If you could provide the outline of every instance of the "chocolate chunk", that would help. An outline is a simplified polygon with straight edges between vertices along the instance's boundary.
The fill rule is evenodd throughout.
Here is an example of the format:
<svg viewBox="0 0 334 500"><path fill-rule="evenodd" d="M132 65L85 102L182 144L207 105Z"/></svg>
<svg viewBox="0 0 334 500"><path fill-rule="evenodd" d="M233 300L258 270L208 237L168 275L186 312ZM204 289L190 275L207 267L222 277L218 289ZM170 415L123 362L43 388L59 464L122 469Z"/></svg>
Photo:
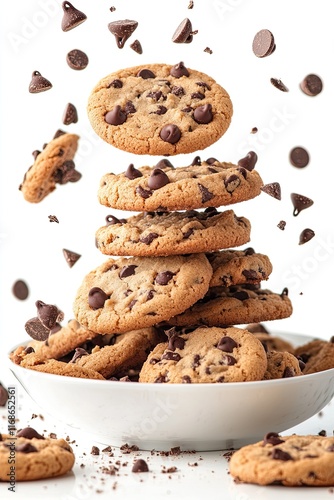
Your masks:
<svg viewBox="0 0 334 500"><path fill-rule="evenodd" d="M305 148L299 146L292 149L290 152L289 158L292 165L298 168L303 168L307 166L309 162L310 159L309 154Z"/></svg>
<svg viewBox="0 0 334 500"><path fill-rule="evenodd" d="M249 247L244 250L244 254L248 256L250 255L254 255L255 251L252 247Z"/></svg>
<svg viewBox="0 0 334 500"><path fill-rule="evenodd" d="M306 243L312 239L315 235L315 233L312 229L306 228L301 233L299 239L299 245L305 244Z"/></svg>
<svg viewBox="0 0 334 500"><path fill-rule="evenodd" d="M192 9L194 5L194 1L192 0L190 0L188 5L188 9Z"/></svg>
<svg viewBox="0 0 334 500"><path fill-rule="evenodd" d="M122 268L119 274L120 279L122 279L130 276L135 274L135 269L138 267L135 265L127 265Z"/></svg>
<svg viewBox="0 0 334 500"><path fill-rule="evenodd" d="M236 359L232 356L228 355L224 355L221 359L219 363L222 365L232 366L237 363Z"/></svg>
<svg viewBox="0 0 334 500"><path fill-rule="evenodd" d="M125 43L135 30L138 25L137 21L125 19L126 20L120 20L112 22L108 24L108 29L115 37L118 48L123 48Z"/></svg>
<svg viewBox="0 0 334 500"><path fill-rule="evenodd" d="M211 54L213 53L212 49L209 47L205 47L204 50L204 52Z"/></svg>
<svg viewBox="0 0 334 500"><path fill-rule="evenodd" d="M88 303L91 308L95 310L99 309L103 307L106 300L108 300L108 296L101 288L97 287L93 287L89 292L88 297Z"/></svg>
<svg viewBox="0 0 334 500"><path fill-rule="evenodd" d="M174 273L170 271L165 271L157 274L155 280L156 283L163 286L167 285L174 275Z"/></svg>
<svg viewBox="0 0 334 500"><path fill-rule="evenodd" d="M131 45L130 43L130 48L136 52L136 53L141 54L143 53L143 51L141 43L136 39Z"/></svg>
<svg viewBox="0 0 334 500"><path fill-rule="evenodd" d="M26 427L17 432L16 436L19 437L23 437L27 439L34 439L32 438L39 439L46 439L41 435L36 431L36 430L31 427Z"/></svg>
<svg viewBox="0 0 334 500"><path fill-rule="evenodd" d="M195 353L192 364L192 368L196 368L200 366L200 355L196 354Z"/></svg>
<svg viewBox="0 0 334 500"><path fill-rule="evenodd" d="M182 383L191 383L191 379L190 376L186 375L185 375L183 376L182 377Z"/></svg>
<svg viewBox="0 0 334 500"><path fill-rule="evenodd" d="M172 124L168 124L163 127L160 132L160 138L165 142L167 142L171 144L175 144L176 143L180 140L181 136L181 132L179 128L176 125Z"/></svg>
<svg viewBox="0 0 334 500"><path fill-rule="evenodd" d="M191 166L201 166L201 160L200 156L195 156L191 164Z"/></svg>
<svg viewBox="0 0 334 500"><path fill-rule="evenodd" d="M109 226L107 225L119 224L123 224L123 221L120 220L116 217L112 215L107 215L105 219L106 221L106 225Z"/></svg>
<svg viewBox="0 0 334 500"><path fill-rule="evenodd" d="M154 114L161 115L165 114L167 112L167 108L166 107L162 105L158 105L157 110L155 111L150 112L150 114Z"/></svg>
<svg viewBox="0 0 334 500"><path fill-rule="evenodd" d="M64 111L63 118L62 120L65 125L67 125L78 122L78 116L76 107L71 103L68 103Z"/></svg>
<svg viewBox="0 0 334 500"><path fill-rule="evenodd" d="M191 98L194 99L199 99L201 100L205 98L205 95L203 93L199 92L195 92L191 94Z"/></svg>
<svg viewBox="0 0 334 500"><path fill-rule="evenodd" d="M59 222L58 218L54 215L49 215L48 218L50 222L54 222L59 223Z"/></svg>
<svg viewBox="0 0 334 500"><path fill-rule="evenodd" d="M309 96L316 96L322 91L323 85L322 81L320 77L314 74L310 74L306 76L300 84L300 88L304 93L305 94Z"/></svg>
<svg viewBox="0 0 334 500"><path fill-rule="evenodd" d="M191 21L187 18L185 18L179 25L175 31L172 37L172 41L175 43L190 43L192 40L192 25Z"/></svg>
<svg viewBox="0 0 334 500"><path fill-rule="evenodd" d="M285 452L279 448L274 448L272 452L272 458L276 460L280 460L284 461L293 460L293 459L289 453Z"/></svg>
<svg viewBox="0 0 334 500"><path fill-rule="evenodd" d="M153 193L151 190L146 190L140 186L139 185L136 189L136 193L140 195L142 198L146 199L150 197Z"/></svg>
<svg viewBox="0 0 334 500"><path fill-rule="evenodd" d="M28 335L34 339L40 341L44 341L49 337L50 333L50 329L46 328L41 322L38 317L36 317L29 320L25 323L25 329Z"/></svg>
<svg viewBox="0 0 334 500"><path fill-rule="evenodd" d="M136 111L136 109L132 101L128 101L125 105L124 110L124 112L126 115L135 113Z"/></svg>
<svg viewBox="0 0 334 500"><path fill-rule="evenodd" d="M120 125L124 123L126 121L127 117L126 113L123 112L120 105L116 105L111 111L107 112L104 118L107 123L111 125Z"/></svg>
<svg viewBox="0 0 334 500"><path fill-rule="evenodd" d="M32 153L34 160L36 160L36 159L41 152L42 151L36 150L35 149Z"/></svg>
<svg viewBox="0 0 334 500"><path fill-rule="evenodd" d="M286 221L282 220L277 224L277 226L280 230L284 230L286 226Z"/></svg>
<svg viewBox="0 0 334 500"><path fill-rule="evenodd" d="M86 68L88 64L89 60L88 57L85 52L82 51L78 49L74 49L67 53L66 60L69 67L75 70L82 70Z"/></svg>
<svg viewBox="0 0 334 500"><path fill-rule="evenodd" d="M286 378L293 377L295 376L295 372L294 372L293 368L287 366L284 370L282 376L282 378Z"/></svg>
<svg viewBox="0 0 334 500"><path fill-rule="evenodd" d="M84 356L89 354L85 349L78 347L79 348L75 348L75 351L73 356L71 360L70 359L70 363L75 363L77 359L79 359Z"/></svg>
<svg viewBox="0 0 334 500"><path fill-rule="evenodd" d="M174 78L179 78L183 76L189 77L189 72L182 61L181 62L173 66L170 71L171 76L176 77Z"/></svg>
<svg viewBox="0 0 334 500"><path fill-rule="evenodd" d="M242 273L245 277L247 280L251 281L253 280L258 281L259 279L257 271L251 269L249 270L243 270Z"/></svg>
<svg viewBox="0 0 334 500"><path fill-rule="evenodd" d="M148 97L154 99L156 101L157 101L162 97L163 97L165 101L166 97L164 96L163 95L161 91L154 91L147 93L146 97Z"/></svg>
<svg viewBox="0 0 334 500"><path fill-rule="evenodd" d="M85 14L77 9L70 3L70 2L66 1L62 3L63 15L62 21L61 23L61 27L64 32L67 32L83 23L87 18Z"/></svg>
<svg viewBox="0 0 334 500"><path fill-rule="evenodd" d="M0 407L4 407L6 405L8 398L8 393L4 386L0 383Z"/></svg>
<svg viewBox="0 0 334 500"><path fill-rule="evenodd" d="M309 198L299 194L293 193L289 196L291 196L291 200L293 204L294 208L293 215L296 216L303 210L308 208L312 206L314 202Z"/></svg>
<svg viewBox="0 0 334 500"><path fill-rule="evenodd" d="M147 463L142 459L137 459L134 463L132 468L132 472L137 473L146 472L150 471L149 470Z"/></svg>
<svg viewBox="0 0 334 500"><path fill-rule="evenodd" d="M130 164L127 169L124 175L129 179L132 180L136 178L142 177L143 174L137 169L135 168L133 164Z"/></svg>
<svg viewBox="0 0 334 500"><path fill-rule="evenodd" d="M263 186L261 188L262 191L278 200L281 200L281 188L279 183L277 182L272 182L274 183L270 183Z"/></svg>
<svg viewBox="0 0 334 500"><path fill-rule="evenodd" d="M256 127L252 127L251 131L249 132L252 134L254 134L258 132L258 128Z"/></svg>
<svg viewBox="0 0 334 500"><path fill-rule="evenodd" d="M232 174L224 180L224 184L226 189L229 193L233 193L235 189L239 186L241 182L239 177L237 175L233 174Z"/></svg>
<svg viewBox="0 0 334 500"><path fill-rule="evenodd" d="M249 151L246 156L238 161L238 165L243 168L244 168L249 171L252 171L254 168L257 162L258 158L257 154L253 151Z"/></svg>
<svg viewBox="0 0 334 500"><path fill-rule="evenodd" d="M142 243L147 244L145 245L150 245L154 239L158 238L159 235L156 233L149 233L149 234L143 237L140 237L139 241Z"/></svg>
<svg viewBox="0 0 334 500"><path fill-rule="evenodd" d="M165 159L162 159L152 168L157 169L155 168L161 169L161 170L165 168L169 168L174 169L174 167L171 162L167 159L163 158Z"/></svg>
<svg viewBox="0 0 334 500"><path fill-rule="evenodd" d="M147 69L144 68L139 71L136 76L144 79L148 79L155 78L155 75L151 70Z"/></svg>
<svg viewBox="0 0 334 500"><path fill-rule="evenodd" d="M205 104L205 105L197 107L194 111L193 116L194 119L197 123L202 124L206 124L210 123L213 119L212 106L211 104Z"/></svg>
<svg viewBox="0 0 334 500"><path fill-rule="evenodd" d="M45 91L46 91L52 88L52 86L51 82L42 76L40 72L36 71L35 70L32 74L32 78L29 87L29 92L32 93L39 93Z"/></svg>
<svg viewBox="0 0 334 500"><path fill-rule="evenodd" d="M107 88L113 87L114 88L122 88L123 86L123 85L122 81L118 79L114 79L113 81L108 84Z"/></svg>
<svg viewBox="0 0 334 500"><path fill-rule="evenodd" d="M280 444L284 442L284 441L280 439L279 434L275 432L269 432L264 436L263 445L270 444L274 446L278 444Z"/></svg>
<svg viewBox="0 0 334 500"><path fill-rule="evenodd" d="M200 191L202 195L201 203L205 203L214 197L214 194L209 191L206 187L199 183L198 186Z"/></svg>
<svg viewBox="0 0 334 500"><path fill-rule="evenodd" d="M252 47L253 52L256 56L260 58L268 56L272 54L276 48L273 34L267 29L263 29L258 32L255 36L253 40Z"/></svg>
<svg viewBox="0 0 334 500"><path fill-rule="evenodd" d="M35 304L37 308L37 316L43 326L50 330L54 327L57 321L62 321L65 315L59 310L57 306L49 304L47 304L40 300L36 300Z"/></svg>
<svg viewBox="0 0 334 500"><path fill-rule="evenodd" d="M238 344L232 338L228 336L223 336L219 341L216 347L221 350L227 352L232 353L234 348L238 347Z"/></svg>
<svg viewBox="0 0 334 500"><path fill-rule="evenodd" d="M174 86L171 88L171 92L172 94L177 96L180 97L184 95L185 95L185 91L183 87L181 86Z"/></svg>
<svg viewBox="0 0 334 500"><path fill-rule="evenodd" d="M37 452L38 450L34 446L29 443L25 443L15 446L15 450L16 452L27 453Z"/></svg>
<svg viewBox="0 0 334 500"><path fill-rule="evenodd" d="M64 130L58 129L55 133L53 137L53 139L55 139L67 133L63 131Z"/></svg>
<svg viewBox="0 0 334 500"><path fill-rule="evenodd" d="M22 280L18 280L13 284L12 289L13 294L17 299L22 300L26 300L29 294L29 289L26 283Z"/></svg>
<svg viewBox="0 0 334 500"><path fill-rule="evenodd" d="M162 360L170 360L178 362L181 358L181 357L178 353L166 350L164 353L161 357Z"/></svg>
<svg viewBox="0 0 334 500"><path fill-rule="evenodd" d="M288 92L289 90L286 86L280 79L272 78L270 80L271 84L279 90L283 92Z"/></svg>
<svg viewBox="0 0 334 500"><path fill-rule="evenodd" d="M175 327L172 327L172 328L168 330L165 332L168 338L168 345L167 349L171 351L175 351L176 348L183 350L185 345L185 340L181 337L179 335Z"/></svg>
<svg viewBox="0 0 334 500"><path fill-rule="evenodd" d="M70 268L72 268L75 263L80 259L81 255L75 252L71 251L67 249L63 249L62 251L66 261Z"/></svg>
<svg viewBox="0 0 334 500"><path fill-rule="evenodd" d="M246 300L250 297L246 291L237 291L232 294L232 297L237 299L241 301Z"/></svg>
<svg viewBox="0 0 334 500"><path fill-rule="evenodd" d="M147 183L149 188L152 190L156 190L161 188L166 185L170 182L168 176L163 171L158 168L154 168L149 178Z"/></svg>

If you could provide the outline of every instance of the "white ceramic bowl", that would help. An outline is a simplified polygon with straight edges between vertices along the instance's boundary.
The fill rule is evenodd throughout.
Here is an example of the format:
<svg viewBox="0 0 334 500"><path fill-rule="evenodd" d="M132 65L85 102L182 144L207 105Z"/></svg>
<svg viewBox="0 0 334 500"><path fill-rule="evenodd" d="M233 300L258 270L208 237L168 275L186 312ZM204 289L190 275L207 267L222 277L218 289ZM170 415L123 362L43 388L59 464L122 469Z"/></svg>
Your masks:
<svg viewBox="0 0 334 500"><path fill-rule="evenodd" d="M10 369L22 386L41 409L60 421L80 430L101 444L120 446L125 443L134 444L145 450L167 450L177 445L183 450L203 451L236 448L261 439L268 431L282 432L304 421L314 415L330 402L334 394L334 369L298 377L264 381L218 384L147 384L91 380L47 374L23 368L9 361ZM278 334L295 345L301 345L312 339L303 335Z"/></svg>

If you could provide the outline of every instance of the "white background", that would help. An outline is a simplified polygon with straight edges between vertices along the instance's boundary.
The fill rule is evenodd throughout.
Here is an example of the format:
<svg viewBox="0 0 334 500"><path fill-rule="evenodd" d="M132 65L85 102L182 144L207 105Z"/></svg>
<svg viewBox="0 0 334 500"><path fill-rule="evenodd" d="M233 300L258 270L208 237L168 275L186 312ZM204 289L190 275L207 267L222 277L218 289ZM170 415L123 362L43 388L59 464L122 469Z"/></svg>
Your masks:
<svg viewBox="0 0 334 500"><path fill-rule="evenodd" d="M111 210L99 205L96 193L103 173L124 171L131 162L137 167L155 164L159 158L140 157L118 150L99 139L92 130L86 115L86 104L89 93L99 79L120 68L154 62L175 63L182 61L190 68L195 68L212 76L229 92L234 106L234 115L228 132L207 150L173 158L174 166L188 165L197 153L204 159L214 156L221 160L236 162L250 150L256 151L259 157L257 168L265 183L280 182L283 200L277 200L263 193L256 199L232 206L236 214L248 217L252 223L250 246L270 256L274 269L266 286L277 293L287 286L295 309L291 318L266 325L272 329L304 333L328 338L333 334L331 281L334 265L333 188L331 182L333 166L333 34L329 0L310 1L226 0L195 0L193 10L188 10L188 0L152 1L100 1L78 0L73 4L88 15L87 22L65 34L60 27L62 17L61 2L54 0L17 1L6 4L1 19L1 144L0 308L1 343L4 353L14 344L27 338L23 323L36 314L35 301L39 299L56 305L65 312L65 321L71 319L73 299L84 275L105 260L95 247L94 234ZM39 204L26 203L18 187L33 159L31 153L50 140L58 128L79 134L81 138L75 167L83 174L78 183L61 186ZM106 27L110 21L127 18L138 20L138 28L122 50L117 48L114 37ZM276 51L268 57L259 59L252 53L252 40L258 30L268 28L275 35ZM171 39L177 25L187 16L198 33L190 44L174 44ZM308 73L317 73L325 83L322 93L315 97L305 96L298 87ZM90 63L84 71L74 71L66 64L66 53L75 48L86 51ZM298 145L306 147L312 159L306 169L297 169L289 163L289 149ZM32 72L37 70L52 82L53 88L45 93L29 94L28 89ZM313 206L294 217L290 195L292 191L310 197L314 202ZM29 284L30 294L27 301L18 301L10 291L16 279L23 279ZM79 122L68 126L62 124L63 112L68 101L78 108ZM71 269L67 264L62 252L63 247L83 255ZM299 235L304 228L312 228L317 234L309 243L299 246ZM270 77L280 78L290 90L286 94L270 84ZM137 54L128 46L137 37L143 46L143 55ZM280 219L287 221L285 232L276 228ZM59 224L49 222L48 215L57 215ZM249 132L256 126L259 131L254 135ZM203 51L210 46L212 55ZM112 14L109 9L113 5L117 8Z"/></svg>

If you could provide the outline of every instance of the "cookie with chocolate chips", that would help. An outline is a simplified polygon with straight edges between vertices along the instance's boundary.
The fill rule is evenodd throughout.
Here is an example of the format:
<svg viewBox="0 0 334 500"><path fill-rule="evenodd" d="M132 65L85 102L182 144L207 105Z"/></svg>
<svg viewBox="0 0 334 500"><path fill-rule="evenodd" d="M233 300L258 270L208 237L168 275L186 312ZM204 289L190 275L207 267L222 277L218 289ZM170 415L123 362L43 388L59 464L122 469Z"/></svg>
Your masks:
<svg viewBox="0 0 334 500"><path fill-rule="evenodd" d="M275 293L267 289L256 288L251 285L237 285L229 287L212 287L203 298L180 315L172 317L168 322L171 325L181 326L194 325L220 326L244 324L248 322L257 322L281 319L288 317L292 314L292 304L285 290L280 294Z"/></svg>
<svg viewBox="0 0 334 500"><path fill-rule="evenodd" d="M199 327L187 333L183 333L174 328L166 331L170 341L159 344L149 355L140 372L139 381L155 383L217 383L240 382L255 380L261 380L267 368L267 360L265 351L261 343L250 333L244 330L236 328Z"/></svg>
<svg viewBox="0 0 334 500"><path fill-rule="evenodd" d="M267 369L264 375L263 379L267 380L283 378L287 378L302 375L302 371L300 366L299 361L296 356L286 351L272 351L267 351Z"/></svg>
<svg viewBox="0 0 334 500"><path fill-rule="evenodd" d="M35 160L33 164L27 171L19 188L26 201L33 203L39 203L48 195L56 189L57 184L62 185L71 182L76 182L81 178L81 174L75 169L75 165L73 160L78 146L79 136L75 134L62 133L54 138L46 145L42 151L34 150L33 155Z"/></svg>
<svg viewBox="0 0 334 500"><path fill-rule="evenodd" d="M141 211L169 211L188 210L224 206L252 199L260 194L263 182L257 170L250 170L231 163L221 162L214 158L209 158L205 161L201 161L200 157L196 156L191 165L175 168L171 162L165 159L161 160L153 167L144 166L137 169L131 163L125 172L118 174L108 173L101 178L98 194L100 203L108 207L122 210Z"/></svg>
<svg viewBox="0 0 334 500"><path fill-rule="evenodd" d="M303 486L334 486L334 437L327 437L316 435L299 435L281 436L274 432L269 432L262 441L242 447L233 454L229 463L230 474L239 482L252 483L262 485Z"/></svg>
<svg viewBox="0 0 334 500"><path fill-rule="evenodd" d="M242 245L250 240L250 222L245 218L236 216L231 209L220 213L214 208L209 208L201 212L194 210L183 212L146 212L121 220L111 215L106 217L106 225L100 228L96 233L96 240L97 246L102 253L107 255L152 256L174 255L209 252L223 248Z"/></svg>
<svg viewBox="0 0 334 500"><path fill-rule="evenodd" d="M305 344L300 346L295 349L295 355L299 357L305 364L303 371L304 374L317 373L317 372L334 368L334 336L328 341L319 339L315 339Z"/></svg>
<svg viewBox="0 0 334 500"><path fill-rule="evenodd" d="M84 279L77 293L74 303L74 314L79 323L91 330L102 334L111 333L119 334L135 329L145 328L166 320L174 315L182 312L204 296L208 289L212 273L212 269L204 253L181 255L162 257L138 257L110 259L88 274Z"/></svg>
<svg viewBox="0 0 334 500"><path fill-rule="evenodd" d="M5 481L10 482L14 476L14 481L27 481L43 479L64 475L72 469L75 461L75 457L72 449L65 439L57 439L45 438L34 430L33 428L27 427L18 432L16 436L5 434L0 434L0 481ZM13 456L15 458L13 466Z"/></svg>
<svg viewBox="0 0 334 500"><path fill-rule="evenodd" d="M92 91L88 101L88 116L94 130L101 138L119 149L136 154L165 155L173 155L192 152L204 149L218 140L226 131L230 124L233 111L232 103L226 90L211 77L201 72L186 67L181 62L173 66L165 64L149 64L119 70L101 79Z"/></svg>

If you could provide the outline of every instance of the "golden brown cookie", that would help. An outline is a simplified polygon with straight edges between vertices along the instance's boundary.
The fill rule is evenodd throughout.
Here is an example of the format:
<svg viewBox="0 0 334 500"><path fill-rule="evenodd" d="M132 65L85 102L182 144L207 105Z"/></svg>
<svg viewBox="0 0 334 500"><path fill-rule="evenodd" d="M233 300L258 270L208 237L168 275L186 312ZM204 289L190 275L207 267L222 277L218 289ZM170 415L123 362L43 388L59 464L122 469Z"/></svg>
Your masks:
<svg viewBox="0 0 334 500"><path fill-rule="evenodd" d="M82 367L78 366L75 364L70 363L53 359L41 360L36 355L32 355L22 360L21 366L25 368L44 373L78 378L91 379L104 380L106 379L95 370Z"/></svg>
<svg viewBox="0 0 334 500"><path fill-rule="evenodd" d="M304 374L316 373L317 372L334 368L334 336L329 341L317 339L311 341L304 345L300 346L295 349L295 355L299 357L305 364L303 371Z"/></svg>
<svg viewBox="0 0 334 500"><path fill-rule="evenodd" d="M302 372L299 363L298 359L292 354L288 352L280 351L274 351L272 350L267 352L267 360L268 364L267 369L264 375L263 379L266 380L292 377L302 375Z"/></svg>
<svg viewBox="0 0 334 500"><path fill-rule="evenodd" d="M286 351L292 354L296 353L293 345L288 341L276 335L271 335L267 333L253 333L261 342L264 346L267 351L277 351L282 352Z"/></svg>

